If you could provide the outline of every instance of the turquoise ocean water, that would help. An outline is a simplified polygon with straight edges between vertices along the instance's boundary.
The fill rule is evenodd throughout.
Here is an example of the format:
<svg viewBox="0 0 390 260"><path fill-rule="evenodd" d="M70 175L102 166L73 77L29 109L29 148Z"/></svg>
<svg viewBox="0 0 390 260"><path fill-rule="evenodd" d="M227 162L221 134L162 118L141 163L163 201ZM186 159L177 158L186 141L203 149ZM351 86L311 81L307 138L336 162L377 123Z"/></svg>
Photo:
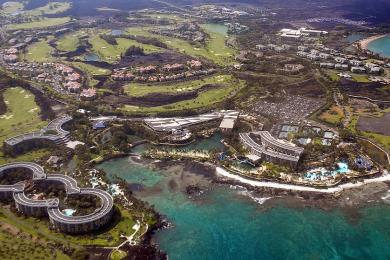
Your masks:
<svg viewBox="0 0 390 260"><path fill-rule="evenodd" d="M130 183L142 184L145 190L153 190L153 192L143 192L135 195L153 205L156 210L165 215L174 226L170 229L159 231L154 237L162 250L166 251L172 260L195 259L390 259L390 205L371 206L359 210L360 216L356 219L351 220L338 209L328 211L312 208L292 208L282 204L274 205L266 208L245 195L240 191L232 189L228 186L216 186L198 199L194 200L179 191L172 191L168 186L169 173L162 171L153 170L145 166L131 162L127 157L106 162L99 167L105 169L109 175L115 174L125 179Z"/></svg>
<svg viewBox="0 0 390 260"><path fill-rule="evenodd" d="M390 57L390 35L379 39L372 42L368 45L368 49L373 52L378 53L382 56L386 57Z"/></svg>

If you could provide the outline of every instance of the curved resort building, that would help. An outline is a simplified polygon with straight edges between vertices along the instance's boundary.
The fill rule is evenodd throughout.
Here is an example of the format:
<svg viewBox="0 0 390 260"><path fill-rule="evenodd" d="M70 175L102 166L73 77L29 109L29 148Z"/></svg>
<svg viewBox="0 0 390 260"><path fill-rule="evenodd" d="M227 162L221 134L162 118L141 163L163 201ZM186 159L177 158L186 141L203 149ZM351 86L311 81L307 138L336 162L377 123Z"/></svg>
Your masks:
<svg viewBox="0 0 390 260"><path fill-rule="evenodd" d="M55 229L61 232L74 234L91 232L100 228L109 222L113 213L113 199L111 195L105 191L94 188L79 188L76 181L71 177L59 174L54 174L46 175L42 167L34 163L29 163L19 162L0 166L0 180L4 178L5 174L11 175L20 169L29 171L32 175L32 182L36 183L41 182L45 182L45 186L54 182L63 184L67 195L93 196L100 199L99 205L92 213L81 216L70 216L64 213L60 209L60 202L58 198L53 198L44 200L40 200L31 198L26 195L26 182L22 181L9 185L0 185L0 199L7 200L14 200L18 211L27 216L32 216L37 217L48 216Z"/></svg>
<svg viewBox="0 0 390 260"><path fill-rule="evenodd" d="M263 160L271 162L290 166L295 168L305 148L298 147L275 138L267 131L257 131L259 132L245 133L241 133L240 136L241 141L246 148L250 149L251 153L257 156Z"/></svg>
<svg viewBox="0 0 390 260"><path fill-rule="evenodd" d="M49 123L46 127L38 131L33 132L20 135L5 140L4 145L4 151L7 153L20 153L33 148L40 147L46 145L54 144L56 145L63 144L69 141L69 131L64 130L63 126L71 121L72 117L65 115L55 119Z"/></svg>

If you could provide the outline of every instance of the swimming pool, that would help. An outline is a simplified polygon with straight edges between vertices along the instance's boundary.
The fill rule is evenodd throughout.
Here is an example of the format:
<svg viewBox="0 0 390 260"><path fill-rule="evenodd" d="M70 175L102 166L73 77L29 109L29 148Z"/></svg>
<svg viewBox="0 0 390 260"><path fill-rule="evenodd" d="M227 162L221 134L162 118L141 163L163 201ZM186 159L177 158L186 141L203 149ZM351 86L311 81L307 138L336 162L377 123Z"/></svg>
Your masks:
<svg viewBox="0 0 390 260"><path fill-rule="evenodd" d="M330 177L334 177L340 174L345 174L350 172L349 167L347 163L343 162L338 162L336 165L336 169L332 170L331 170L324 168L319 168L313 169L308 172L304 175L304 179L310 181L315 181L328 179Z"/></svg>

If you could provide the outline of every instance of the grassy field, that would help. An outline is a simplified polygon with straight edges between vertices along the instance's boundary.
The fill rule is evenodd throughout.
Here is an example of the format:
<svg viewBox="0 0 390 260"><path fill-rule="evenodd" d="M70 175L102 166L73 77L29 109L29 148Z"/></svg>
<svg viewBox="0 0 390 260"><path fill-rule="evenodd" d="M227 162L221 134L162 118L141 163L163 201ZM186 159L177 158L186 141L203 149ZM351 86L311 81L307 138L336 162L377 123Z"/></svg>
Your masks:
<svg viewBox="0 0 390 260"><path fill-rule="evenodd" d="M120 250L116 250L112 252L110 256L110 260L119 260L124 259L127 255L128 254L124 251Z"/></svg>
<svg viewBox="0 0 390 260"><path fill-rule="evenodd" d="M197 109L209 107L213 106L234 95L241 89L246 85L244 81L233 80L228 84L223 87L206 91L200 93L197 98L191 100L187 100L174 103L168 105L153 107L142 107L125 105L122 109L125 112L133 112L154 113L158 113L172 111L179 111L189 109Z"/></svg>
<svg viewBox="0 0 390 260"><path fill-rule="evenodd" d="M37 149L39 150L28 151L30 152L14 157L10 157L4 156L4 155L1 151L0 154L0 165L13 162L27 162L39 160L45 157L48 157L52 152L48 149Z"/></svg>
<svg viewBox="0 0 390 260"><path fill-rule="evenodd" d="M196 57L198 56L206 58L220 65L229 65L234 63L234 57L237 52L235 49L229 47L225 45L226 36L222 33L215 32L209 31L207 26L203 25L203 29L210 35L210 39L206 42L205 46L198 45L194 45L184 40L172 37L163 36L151 33L147 31L148 28L133 27L127 29L127 32L131 34L149 37L153 37L157 38L168 45L171 48L181 53Z"/></svg>
<svg viewBox="0 0 390 260"><path fill-rule="evenodd" d="M24 4L20 2L10 1L8 1L6 6L2 6L4 7L0 9L0 13L11 14L24 9Z"/></svg>
<svg viewBox="0 0 390 260"><path fill-rule="evenodd" d="M148 84L132 83L124 87L125 91L128 95L135 96L143 96L152 93L175 93L186 92L198 89L207 84L221 84L225 85L229 84L233 84L234 81L232 76L228 75L217 75L198 80L188 81L183 81L178 83L162 84Z"/></svg>
<svg viewBox="0 0 390 260"><path fill-rule="evenodd" d="M4 100L7 105L7 112L0 116L0 143L3 143L4 140L13 136L27 132L38 130L46 125L48 123L41 120L39 115L40 111L39 106L35 103L34 96L29 92L19 87L17 88L11 88L4 91L3 96ZM5 157L0 151L0 164L7 163L13 161L32 161L38 158L48 155L49 151L45 149L41 149L15 158L11 158Z"/></svg>
<svg viewBox="0 0 390 260"><path fill-rule="evenodd" d="M48 14L56 14L64 12L71 8L71 4L68 2L50 2L44 6L37 8L31 10L26 12L26 15L37 16Z"/></svg>
<svg viewBox="0 0 390 260"><path fill-rule="evenodd" d="M370 157L371 158L383 165L388 165L388 162L386 154L381 150L369 142L365 140L359 139L358 142L361 146L365 153L367 153Z"/></svg>
<svg viewBox="0 0 390 260"><path fill-rule="evenodd" d="M368 78L368 76L367 75L357 74L351 73L352 79L357 82L360 83L367 83L371 82Z"/></svg>
<svg viewBox="0 0 390 260"><path fill-rule="evenodd" d="M323 121L330 124L335 125L341 123L344 117L344 113L341 107L335 106L337 105L333 105L327 110L320 114L318 118Z"/></svg>
<svg viewBox="0 0 390 260"><path fill-rule="evenodd" d="M46 28L48 27L61 25L66 23L70 21L72 19L69 17L61 17L59 18L41 18L38 20L26 23L14 24L12 24L7 26L7 30L18 30L27 29L25 30L31 29Z"/></svg>
<svg viewBox="0 0 390 260"><path fill-rule="evenodd" d="M66 52L74 51L79 47L80 43L79 36L81 35L77 33L73 33L71 34L67 34L58 39L58 41L56 42L58 50Z"/></svg>
<svg viewBox="0 0 390 260"><path fill-rule="evenodd" d="M89 42L92 46L92 52L96 54L104 61L111 63L115 62L119 60L121 55L131 46L135 46L142 47L146 53L150 53L157 52L161 51L161 49L157 47L151 45L141 44L134 40L119 38L117 40L118 45L112 45L108 43L99 36L97 32L89 38Z"/></svg>
<svg viewBox="0 0 390 260"><path fill-rule="evenodd" d="M43 39L29 46L25 54L24 53L24 58L30 62L44 62L51 61L54 59L51 54L54 49L48 44L47 40Z"/></svg>
<svg viewBox="0 0 390 260"><path fill-rule="evenodd" d="M6 209L0 207L0 221L8 224L34 237L39 237L53 242L67 245L69 244L74 247L93 245L98 246L115 246L124 240L120 238L120 235L130 236L133 232L132 228L136 222L134 221L132 213L126 210L121 210L121 218L119 222L114 225L111 229L99 233L74 236L56 232L49 230L49 223L48 219L39 219L31 217L18 217L13 213ZM140 219L143 217L137 215ZM155 223L148 223L149 225Z"/></svg>
<svg viewBox="0 0 390 260"><path fill-rule="evenodd" d="M83 71L92 76L99 76L106 75L110 75L111 71L107 69L100 68L92 65L81 62L72 62L69 64L77 68L78 68Z"/></svg>
<svg viewBox="0 0 390 260"><path fill-rule="evenodd" d="M340 74L336 71L332 70L326 70L326 74L329 76L332 81L336 81L336 82L340 80L340 76L337 74Z"/></svg>
<svg viewBox="0 0 390 260"><path fill-rule="evenodd" d="M368 132L360 132L362 136L366 137L371 140L377 143L381 146L387 151L390 152L390 136L380 134L376 133Z"/></svg>
<svg viewBox="0 0 390 260"><path fill-rule="evenodd" d="M20 134L31 131L40 129L48 123L43 121L42 121L39 115L40 111L39 106L35 103L34 96L29 92L21 88L18 87L6 89L3 93L4 100L7 105L7 112L0 116L0 144L7 138Z"/></svg>
<svg viewBox="0 0 390 260"><path fill-rule="evenodd" d="M5 222L0 221L0 257L3 259L59 259L71 259L58 250L53 250L49 247L47 242L38 237L30 237L30 235L22 232L18 229L14 227L9 225Z"/></svg>

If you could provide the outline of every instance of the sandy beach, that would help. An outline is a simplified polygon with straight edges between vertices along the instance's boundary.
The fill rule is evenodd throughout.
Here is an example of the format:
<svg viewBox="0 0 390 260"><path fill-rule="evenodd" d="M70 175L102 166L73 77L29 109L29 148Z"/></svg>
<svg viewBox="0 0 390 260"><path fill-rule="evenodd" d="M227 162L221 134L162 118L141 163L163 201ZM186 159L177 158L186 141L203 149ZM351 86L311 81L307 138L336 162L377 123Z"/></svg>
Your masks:
<svg viewBox="0 0 390 260"><path fill-rule="evenodd" d="M368 47L370 43L374 41L387 36L386 34L382 35L379 35L373 36L363 39L359 41L358 40L358 45L360 45L361 49L364 50L368 50Z"/></svg>

